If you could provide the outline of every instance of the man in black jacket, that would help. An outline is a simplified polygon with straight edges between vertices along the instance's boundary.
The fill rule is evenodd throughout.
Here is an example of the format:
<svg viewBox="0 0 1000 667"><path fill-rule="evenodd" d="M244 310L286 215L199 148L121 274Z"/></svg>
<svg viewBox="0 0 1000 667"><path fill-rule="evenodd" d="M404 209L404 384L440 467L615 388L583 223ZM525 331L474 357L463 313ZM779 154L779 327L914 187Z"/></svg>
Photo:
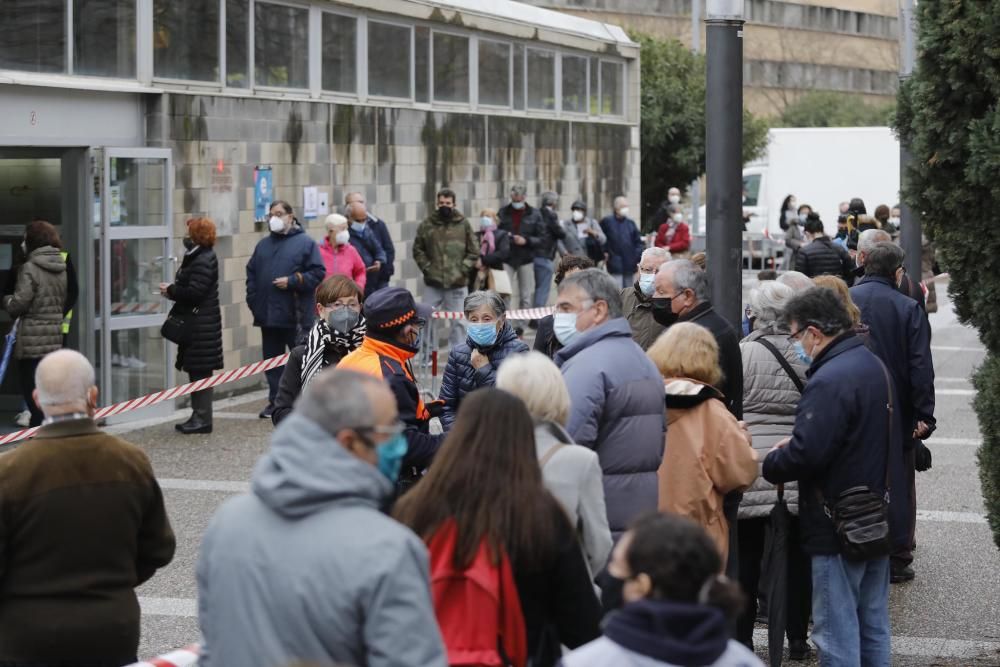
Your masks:
<svg viewBox="0 0 1000 667"><path fill-rule="evenodd" d="M391 277L394 273L395 246L385 221L373 214L367 207L364 195L359 192L350 192L345 197L345 206L350 206L356 202L365 207L367 214L367 226L385 254L385 262L381 264L377 273L373 272L368 273L365 294L370 294L389 285Z"/></svg>
<svg viewBox="0 0 1000 667"><path fill-rule="evenodd" d="M810 212L805 223L804 228L805 235L809 242L801 247L796 258L796 270L812 278L822 275L832 275L840 277L850 286L854 281L854 264L848 252L841 246L834 243L825 233L823 223L817 214Z"/></svg>
<svg viewBox="0 0 1000 667"><path fill-rule="evenodd" d="M517 282L518 304L521 309L527 309L533 306L535 290L535 271L534 260L536 249L542 242L541 231L543 224L539 211L526 203L526 187L522 184L516 184L511 188L510 203L500 209L498 213L499 228L510 234L512 243L510 256L505 266L512 286Z"/></svg>
<svg viewBox="0 0 1000 667"><path fill-rule="evenodd" d="M566 233L556 211L558 204L558 194L551 192L544 192L541 197L541 207L539 211L542 223L539 230L539 242L535 249L533 261L535 274L535 292L532 306L536 308L541 308L547 305L551 291L554 268L553 262L558 242L566 237Z"/></svg>
<svg viewBox="0 0 1000 667"><path fill-rule="evenodd" d="M865 258L865 277L850 291L852 299L861 311L861 321L869 328L872 348L889 368L899 394L900 434L903 447L901 457L904 479L893 490L892 513L900 534L891 559L893 583L898 583L914 579L912 566L916 512L915 489L915 471L918 455L928 456L923 442L935 429L934 369L930 347L930 328L926 315L914 300L900 293L897 286L902 273L904 252L895 244L882 242L868 251Z"/></svg>
<svg viewBox="0 0 1000 667"><path fill-rule="evenodd" d="M857 268L854 273L857 280L865 277L865 263L868 255L879 243L892 242L891 236L888 232L878 229L869 229L859 235L856 258ZM904 271L897 287L898 291L916 301L926 313L926 301L924 293L918 281L915 281Z"/></svg>
<svg viewBox="0 0 1000 667"><path fill-rule="evenodd" d="M763 477L774 484L799 481L801 547L811 556L813 579L813 639L827 665L888 665L890 661L890 629L888 607L889 558L887 553L862 561L845 559L835 527L823 505L833 505L843 491L863 485L879 496L887 491L886 481L900 478L901 443L897 429L891 426L890 419L898 425L898 415L888 410L886 401L896 395L877 357L854 335L852 322L842 302L832 290L815 287L793 297L786 306L784 314L800 357L811 363L807 383L799 401L793 434L768 454L763 463Z"/></svg>

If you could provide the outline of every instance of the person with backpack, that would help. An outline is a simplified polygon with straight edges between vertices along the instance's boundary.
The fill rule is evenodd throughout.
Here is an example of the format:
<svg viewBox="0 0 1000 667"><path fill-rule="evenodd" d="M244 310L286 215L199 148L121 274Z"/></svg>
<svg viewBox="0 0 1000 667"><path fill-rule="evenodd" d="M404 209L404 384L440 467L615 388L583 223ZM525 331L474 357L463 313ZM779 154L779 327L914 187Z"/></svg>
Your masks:
<svg viewBox="0 0 1000 667"><path fill-rule="evenodd" d="M515 667L552 667L561 656L561 645L575 648L598 637L601 611L575 532L558 501L546 490L537 460L533 421L524 403L510 393L490 388L471 393L463 402L456 421L424 478L397 502L393 516L424 539L430 550L431 589L436 615L451 665L511 665Z"/></svg>

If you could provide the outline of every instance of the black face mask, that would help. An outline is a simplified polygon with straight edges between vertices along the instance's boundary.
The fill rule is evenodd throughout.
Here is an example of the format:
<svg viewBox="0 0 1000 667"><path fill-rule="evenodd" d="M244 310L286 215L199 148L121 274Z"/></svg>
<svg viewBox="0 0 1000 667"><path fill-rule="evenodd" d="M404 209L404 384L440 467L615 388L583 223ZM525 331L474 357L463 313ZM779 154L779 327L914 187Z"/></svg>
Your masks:
<svg viewBox="0 0 1000 667"><path fill-rule="evenodd" d="M655 297L651 300L652 310L652 314L655 321L662 326L669 327L677 322L679 316L672 311L672 297Z"/></svg>
<svg viewBox="0 0 1000 667"><path fill-rule="evenodd" d="M182 241L184 246L188 250L192 250L196 245L194 241L189 237L184 237Z"/></svg>
<svg viewBox="0 0 1000 667"><path fill-rule="evenodd" d="M440 217L446 220L452 218L453 212L453 208L446 206L441 206L437 209Z"/></svg>

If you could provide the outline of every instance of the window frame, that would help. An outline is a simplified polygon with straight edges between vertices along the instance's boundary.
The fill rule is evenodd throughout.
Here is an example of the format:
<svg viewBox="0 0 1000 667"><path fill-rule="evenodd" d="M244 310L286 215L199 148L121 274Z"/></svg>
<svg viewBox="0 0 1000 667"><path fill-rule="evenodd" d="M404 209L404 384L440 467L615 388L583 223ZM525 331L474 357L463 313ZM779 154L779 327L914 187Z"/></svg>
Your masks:
<svg viewBox="0 0 1000 667"><path fill-rule="evenodd" d="M531 46L525 42L525 52L523 61L524 67L522 79L524 87L524 113L534 113L549 116L559 116L561 108L561 69L558 65L561 61L561 50L553 46L548 48ZM552 109L539 108L530 106L529 92L529 79L528 74L530 55L533 52L552 55L553 94L554 100Z"/></svg>
<svg viewBox="0 0 1000 667"><path fill-rule="evenodd" d="M470 87L474 88L476 94L477 108L482 108L488 110L498 110L513 111L514 91L513 87L515 79L513 68L514 68L514 42L510 40L495 39L491 36L483 38L477 36L475 49L476 57L475 85ZM482 102L479 96L480 73L479 70L479 45L483 42L502 45L507 47L507 53L508 87L507 96L508 100L506 106L496 105Z"/></svg>
<svg viewBox="0 0 1000 667"><path fill-rule="evenodd" d="M559 58L560 63L559 72L559 106L560 114L572 117L587 118L590 114L590 95L591 57L587 55L571 51L559 51ZM563 78L565 73L562 67L562 61L566 58L574 58L583 60L585 64L584 73L584 111L567 110L563 106L564 97L565 93L563 89Z"/></svg>
<svg viewBox="0 0 1000 667"><path fill-rule="evenodd" d="M598 58L598 83L599 87L598 96L598 116L602 118L613 119L627 119L628 114L627 95L628 88L627 84L628 68L626 62L616 59ZM620 77L618 88L618 93L620 97L620 113L605 113L603 110L603 101L604 83L603 70L606 63L619 67Z"/></svg>
<svg viewBox="0 0 1000 667"><path fill-rule="evenodd" d="M383 18L382 15L368 16L365 27L365 73L366 99L385 102L404 101L416 105L415 95L416 91L415 73L416 59L415 28L419 22L406 23ZM404 28L408 30L409 34L409 97L401 97L376 94L370 92L370 69L368 65L369 56L368 49L370 34L370 28L372 23ZM430 79L429 99L433 99L433 80ZM431 71L433 68L433 54L431 54Z"/></svg>
<svg viewBox="0 0 1000 667"><path fill-rule="evenodd" d="M250 60L248 66L251 91L261 91L269 94L282 96L290 94L315 96L314 82L315 76L314 70L319 66L313 57L314 46L313 41L315 8L308 1L298 2L291 0L250 0L249 29L249 37ZM306 87L286 87L261 85L257 83L256 72L256 14L255 9L258 4L264 4L289 7L306 11L307 15L306 35L307 41L305 48L307 59Z"/></svg>
<svg viewBox="0 0 1000 667"><path fill-rule="evenodd" d="M346 11L339 6L334 9L329 9L324 6L318 8L319 12L318 22L319 32L318 48L319 58L316 64L318 83L318 93L321 98L358 100L361 96L361 70L360 57L362 42L362 18L359 13ZM354 57L355 79L353 92L339 91L330 90L323 87L323 40L322 25L323 17L327 14L355 20L355 42ZM367 58L367 24L364 30L366 36L364 40L365 54Z"/></svg>
<svg viewBox="0 0 1000 667"><path fill-rule="evenodd" d="M181 79L170 77L157 76L155 69L155 49L153 45L153 39L149 39L149 64L151 77L150 81L154 83L165 83L178 86L184 86L194 89L202 89L206 90L225 89L227 77L226 66L226 0L216 0L218 4L219 19L218 36L218 66L219 78L214 81L198 79ZM149 28L151 35L155 35L155 18L153 14L153 4L156 0L138 0L137 5L141 6L144 2L149 4L150 17ZM256 0L247 0L250 5L250 12L252 15ZM252 32L249 40L251 51L253 48ZM251 71L248 76L252 79L253 72ZM233 90L247 90L237 88ZM273 4L281 4L280 1ZM137 39L137 50L139 44ZM68 3L72 5L72 0ZM137 6L137 16L139 11Z"/></svg>
<svg viewBox="0 0 1000 667"><path fill-rule="evenodd" d="M474 41L477 45L474 32L462 32L451 29L439 29L432 25L430 27L429 48L428 103L431 107L438 106L446 109L465 108L475 108L473 90L475 82L475 93L478 98L478 71L473 72L473 68L478 69L478 46L473 57ZM459 101L437 100L435 96L435 37L439 34L463 39L467 41L468 70L467 75L467 101ZM415 98L415 74L411 84ZM415 57L412 65L416 66ZM415 38L413 44L415 49Z"/></svg>

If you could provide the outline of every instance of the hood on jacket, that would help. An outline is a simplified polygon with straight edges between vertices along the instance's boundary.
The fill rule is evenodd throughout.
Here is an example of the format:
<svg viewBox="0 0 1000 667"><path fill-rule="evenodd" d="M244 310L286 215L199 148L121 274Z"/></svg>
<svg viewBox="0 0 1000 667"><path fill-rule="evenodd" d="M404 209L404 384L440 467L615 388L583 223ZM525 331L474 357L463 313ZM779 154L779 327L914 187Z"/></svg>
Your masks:
<svg viewBox="0 0 1000 667"><path fill-rule="evenodd" d="M692 408L712 398L723 400L723 396L716 388L697 381L685 378L670 378L665 381L665 402L667 408L682 409Z"/></svg>
<svg viewBox="0 0 1000 667"><path fill-rule="evenodd" d="M42 269L52 273L61 273L66 271L66 264L61 255L61 251L53 246L43 246L32 251L29 255L27 261L36 265Z"/></svg>
<svg viewBox="0 0 1000 667"><path fill-rule="evenodd" d="M252 478L252 491L261 501L275 512L287 518L301 518L321 511L333 504L365 504L377 509L386 502L394 491L393 484L373 466L352 455L332 436L313 421L301 415L293 413L281 423L272 437L270 449L257 463Z"/></svg>
<svg viewBox="0 0 1000 667"><path fill-rule="evenodd" d="M571 358L580 352L604 339L611 338L632 338L632 329L625 317L617 317L584 332L579 333L576 338L558 352L555 359L557 366L561 366Z"/></svg>
<svg viewBox="0 0 1000 667"><path fill-rule="evenodd" d="M725 616L721 610L711 606L660 600L645 599L628 604L609 618L605 627L606 637L629 650L673 665L712 665L728 650L728 630Z"/></svg>

